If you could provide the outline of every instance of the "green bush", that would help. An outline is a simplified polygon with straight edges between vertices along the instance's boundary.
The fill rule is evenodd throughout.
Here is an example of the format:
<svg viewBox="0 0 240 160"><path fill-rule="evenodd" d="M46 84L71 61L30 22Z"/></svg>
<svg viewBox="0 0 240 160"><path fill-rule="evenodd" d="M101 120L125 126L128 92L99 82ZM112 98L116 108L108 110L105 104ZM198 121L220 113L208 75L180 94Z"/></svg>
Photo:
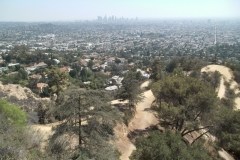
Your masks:
<svg viewBox="0 0 240 160"><path fill-rule="evenodd" d="M27 117L25 112L24 112L18 107L12 104L11 104L4 100L0 100L0 114L2 114L6 116L10 122L11 123L13 124L22 126L26 124L27 120Z"/></svg>
<svg viewBox="0 0 240 160"><path fill-rule="evenodd" d="M212 159L205 148L202 147L202 144L199 143L191 145L187 145L182 139L180 134L176 133L169 132L161 133L156 131L154 132L150 132L148 137L144 136L143 136L136 139L136 149L133 153L130 158L132 160L196 160L210 160Z"/></svg>

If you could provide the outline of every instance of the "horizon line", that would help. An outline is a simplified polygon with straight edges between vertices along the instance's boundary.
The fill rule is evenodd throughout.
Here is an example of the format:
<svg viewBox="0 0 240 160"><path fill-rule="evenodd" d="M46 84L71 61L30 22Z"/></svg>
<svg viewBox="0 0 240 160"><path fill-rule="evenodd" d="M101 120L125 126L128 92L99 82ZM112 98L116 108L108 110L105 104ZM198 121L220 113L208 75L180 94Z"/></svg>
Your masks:
<svg viewBox="0 0 240 160"><path fill-rule="evenodd" d="M208 19L213 20L240 20L240 17L168 17L150 18L146 18L136 17L134 18L123 17L125 20L128 19L128 21L151 21L166 20L210 20ZM86 19L66 20L0 20L1 24L2 22L7 23L32 23L49 22L99 22L97 18L93 19ZM120 18L122 18L121 16ZM135 19L137 18L137 20Z"/></svg>

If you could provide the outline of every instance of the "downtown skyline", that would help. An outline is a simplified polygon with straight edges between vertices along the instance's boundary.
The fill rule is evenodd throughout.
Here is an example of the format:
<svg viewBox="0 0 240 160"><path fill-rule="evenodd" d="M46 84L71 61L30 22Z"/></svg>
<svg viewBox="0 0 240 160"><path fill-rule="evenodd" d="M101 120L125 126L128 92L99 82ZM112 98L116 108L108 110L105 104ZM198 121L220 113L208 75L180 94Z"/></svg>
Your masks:
<svg viewBox="0 0 240 160"><path fill-rule="evenodd" d="M129 1L125 0L118 1L106 0L99 1L95 0L84 1L70 0L72 1L60 0L50 0L52 1L44 0L37 0L33 1L29 0L14 0L10 1L6 0L1 0L0 5L0 21L64 21L87 20L95 20L99 16L112 16L129 18L152 19L184 18L240 18L240 2L237 0L204 0L200 1L198 0L194 1L186 0L181 1L175 0L137 0L133 0Z"/></svg>

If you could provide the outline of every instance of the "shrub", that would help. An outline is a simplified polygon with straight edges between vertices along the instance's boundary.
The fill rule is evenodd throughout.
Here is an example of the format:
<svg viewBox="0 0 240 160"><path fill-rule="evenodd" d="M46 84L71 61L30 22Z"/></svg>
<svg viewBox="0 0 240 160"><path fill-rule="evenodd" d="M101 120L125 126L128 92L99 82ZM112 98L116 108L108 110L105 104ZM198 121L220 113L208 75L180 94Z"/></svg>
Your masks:
<svg viewBox="0 0 240 160"><path fill-rule="evenodd" d="M19 125L21 126L26 124L27 120L27 117L25 112L23 111L18 107L12 104L11 104L4 100L0 100L0 114L1 114L5 115L12 124Z"/></svg>

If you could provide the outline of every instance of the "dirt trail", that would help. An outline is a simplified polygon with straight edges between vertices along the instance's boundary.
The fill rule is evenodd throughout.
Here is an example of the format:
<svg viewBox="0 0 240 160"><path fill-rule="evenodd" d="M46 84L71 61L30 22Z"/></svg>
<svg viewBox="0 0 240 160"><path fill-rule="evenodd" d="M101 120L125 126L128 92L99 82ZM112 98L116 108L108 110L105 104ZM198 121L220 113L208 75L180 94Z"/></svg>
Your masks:
<svg viewBox="0 0 240 160"><path fill-rule="evenodd" d="M41 151L44 151L46 146L47 146L49 139L54 133L54 132L53 128L60 124L62 122L58 122L49 124L42 125L38 124L30 125L29 128L29 132L30 132L35 135L35 136L39 138L40 147Z"/></svg>
<svg viewBox="0 0 240 160"><path fill-rule="evenodd" d="M154 100L155 99L151 90L150 90L143 92L144 96L144 99L136 105L136 112L134 117L130 122L128 126L127 128L127 126L123 124L119 124L114 128L116 139L116 145L121 154L120 160L129 160L129 157L133 151L134 150L136 149L127 136L130 131L133 131L137 129L142 130L143 130L150 126L155 125L159 122L158 121L156 117L155 117L153 113L147 111L145 110L150 108L152 103ZM149 85L149 81L145 81L141 86L142 90L143 89Z"/></svg>
<svg viewBox="0 0 240 160"><path fill-rule="evenodd" d="M225 66L219 65L209 65L201 69L201 72L212 72L219 71L222 76L221 75L220 85L218 89L218 96L220 99L225 97L226 86L225 86L224 82L226 82L230 83L230 88L234 90L235 94L238 94L240 91L238 88L238 84L233 80L233 75L231 69ZM226 160L234 160L234 158L227 152L223 149L222 149L218 151L219 156ZM240 108L240 97L236 97L238 98L235 98L235 110L239 110ZM209 133L205 138L211 141L215 141L216 139L216 137L215 137ZM205 132L205 130L202 130L202 132Z"/></svg>
<svg viewBox="0 0 240 160"><path fill-rule="evenodd" d="M63 123L65 121L58 121L58 122L47 124L37 124L29 125L29 132L33 135L34 135L39 138L40 149L43 153L49 142L49 140L54 133L55 133L54 128ZM72 148L72 149L76 148L77 145L78 147L78 136L74 134L64 134L60 137L59 142L60 140L63 144L70 143L66 146L64 147L68 148ZM83 119L82 120L82 125L87 125L87 121Z"/></svg>
<svg viewBox="0 0 240 160"><path fill-rule="evenodd" d="M141 84L140 88L143 89L149 86L150 82L150 80L146 81L145 82Z"/></svg>
<svg viewBox="0 0 240 160"><path fill-rule="evenodd" d="M233 160L235 159L224 150L222 149L218 151L219 154L223 159L228 160Z"/></svg>
<svg viewBox="0 0 240 160"><path fill-rule="evenodd" d="M139 129L143 130L148 127L152 125L156 125L158 122L157 118L155 117L153 113L147 111L144 109L148 109L150 108L152 103L155 99L155 98L151 90L147 90L149 91L144 92L144 97L145 97L143 101L138 104L137 103L136 109L136 113L134 117L130 122L128 127L130 131L135 131L133 130Z"/></svg>
<svg viewBox="0 0 240 160"><path fill-rule="evenodd" d="M117 125L114 129L116 140L115 139L115 144L118 150L121 154L120 160L129 160L129 156L131 155L132 151L136 149L136 148L132 142L131 142L127 136L129 132L129 131L128 127L124 124L117 124Z"/></svg>
<svg viewBox="0 0 240 160"><path fill-rule="evenodd" d="M222 75L220 82L220 84L218 90L218 97L221 99L225 97L226 88L224 84L224 79Z"/></svg>
<svg viewBox="0 0 240 160"><path fill-rule="evenodd" d="M239 86L236 81L234 81L233 73L232 73L231 69L225 66L219 65L209 65L201 69L201 72L213 72L218 71L222 75L219 88L218 91L218 96L220 99L224 97L225 96L226 86L225 87L224 82L226 82L230 83L230 88L234 90L235 94L236 94L240 93L240 89L239 91L238 86ZM235 98L235 110L239 110L240 108L240 97L236 97L238 98Z"/></svg>

